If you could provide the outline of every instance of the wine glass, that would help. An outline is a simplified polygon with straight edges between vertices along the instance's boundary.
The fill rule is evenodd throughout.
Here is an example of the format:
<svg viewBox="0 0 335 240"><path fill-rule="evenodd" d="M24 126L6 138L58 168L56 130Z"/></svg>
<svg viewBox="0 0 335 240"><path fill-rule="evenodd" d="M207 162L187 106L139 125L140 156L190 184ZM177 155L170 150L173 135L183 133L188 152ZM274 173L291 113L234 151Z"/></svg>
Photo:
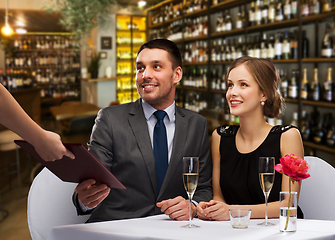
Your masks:
<svg viewBox="0 0 335 240"><path fill-rule="evenodd" d="M259 181L265 197L265 221L257 225L261 225L267 226L272 225L276 225L268 221L267 211L268 201L268 197L272 188L274 182L275 172L274 166L275 164L275 158L273 157L260 157L259 160Z"/></svg>
<svg viewBox="0 0 335 240"><path fill-rule="evenodd" d="M196 227L200 227L199 226L192 224L192 198L196 189L198 183L199 173L199 158L197 157L183 157L183 181L185 189L188 195L189 201L189 220L187 225L181 227L193 228Z"/></svg>

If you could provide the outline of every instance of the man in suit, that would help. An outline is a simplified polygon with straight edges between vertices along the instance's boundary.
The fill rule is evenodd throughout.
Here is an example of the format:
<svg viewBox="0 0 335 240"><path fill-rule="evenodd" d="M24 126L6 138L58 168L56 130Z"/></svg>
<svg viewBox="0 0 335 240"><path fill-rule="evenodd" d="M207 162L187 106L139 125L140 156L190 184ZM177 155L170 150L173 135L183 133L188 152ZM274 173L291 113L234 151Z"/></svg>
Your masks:
<svg viewBox="0 0 335 240"><path fill-rule="evenodd" d="M211 177L211 162L209 156L209 144L207 122L205 118L191 111L176 106L174 101L176 85L182 78L182 61L178 47L171 41L163 39L156 39L143 44L138 52L136 60L136 85L141 98L134 102L102 109L98 114L88 145L89 149L125 186L126 190L108 188L105 184L96 184L95 179L89 179L77 185L74 197L74 203L79 214L91 213L90 222L143 217L158 214L163 212L175 220L187 220L189 215L187 196L183 183L182 176L183 167L182 158L186 156L194 156L199 157L199 183L193 198L192 215L196 214L196 204L201 201L208 201L212 198ZM163 119L166 129L167 149L167 170L163 178L156 170L157 165L155 160L154 133L155 125L158 121L155 114L156 110L163 110L167 113ZM157 183L157 179L162 178L162 184Z"/></svg>

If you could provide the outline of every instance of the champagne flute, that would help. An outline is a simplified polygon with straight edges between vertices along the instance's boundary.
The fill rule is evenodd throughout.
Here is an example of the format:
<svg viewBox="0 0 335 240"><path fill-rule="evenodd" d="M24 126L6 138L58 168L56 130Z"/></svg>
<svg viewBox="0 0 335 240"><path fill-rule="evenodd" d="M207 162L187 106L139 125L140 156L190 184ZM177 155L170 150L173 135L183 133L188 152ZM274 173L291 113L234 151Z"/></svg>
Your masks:
<svg viewBox="0 0 335 240"><path fill-rule="evenodd" d="M261 225L267 226L276 225L268 221L267 211L268 201L268 197L272 188L274 182L275 172L274 166L275 164L275 158L273 157L260 157L259 160L259 181L265 197L265 221L257 225Z"/></svg>
<svg viewBox="0 0 335 240"><path fill-rule="evenodd" d="M181 227L193 228L195 227L199 227L199 226L192 224L192 199L198 183L199 173L199 158L197 157L183 157L183 181L185 189L188 195L189 201L189 220L187 225Z"/></svg>

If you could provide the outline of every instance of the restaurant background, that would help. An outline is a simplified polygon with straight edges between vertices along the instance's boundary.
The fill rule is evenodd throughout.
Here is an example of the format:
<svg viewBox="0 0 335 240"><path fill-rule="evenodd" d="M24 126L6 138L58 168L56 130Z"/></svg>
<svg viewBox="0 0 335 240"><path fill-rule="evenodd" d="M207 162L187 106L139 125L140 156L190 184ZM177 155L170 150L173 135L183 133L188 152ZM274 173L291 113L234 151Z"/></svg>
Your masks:
<svg viewBox="0 0 335 240"><path fill-rule="evenodd" d="M275 56L273 60L286 85L280 84L281 91L289 94L289 88L295 87L298 95L284 97L287 103L284 115L279 119L268 119L271 123L296 124L304 134L308 122L311 131L322 132L324 137L335 132L335 95L331 101L304 99L300 90L304 85L303 76L304 68L307 69L306 78L310 86L314 77L313 68L318 69L319 88L323 88L326 81L328 68L332 68L331 78L334 83L335 76L335 52L334 1L299 1L301 7L306 3L310 3L310 10L316 3L320 4L320 12L283 20L272 23L259 22L249 23L250 8L257 12L261 5L274 4L279 5L280 1L253 1L247 0L225 1L205 1L167 0L156 5L145 11L134 6L123 7L117 6L112 7L105 24L98 23L89 36L82 39L80 47L71 40L73 36L58 24L59 15L49 15L43 12L44 0L9 0L8 10L12 15L8 20L13 29L15 24L12 20L21 15L30 17L31 21L26 23L28 34L18 35L17 39L22 39L13 57L9 57L0 49L0 68L5 76L9 68L11 76L30 76L35 79L38 75L40 80L20 85L19 89L12 89L11 92L30 116L44 128L60 133L64 141L77 141L85 143L89 134L74 137L64 135L59 121L55 121L50 111L50 107L59 105L66 100L78 100L84 103L91 103L101 108L115 102L122 103L136 100L138 96L134 79L134 62L138 48L146 41L158 37L169 38L177 43L181 50L184 64L183 68L184 76L177 88L176 103L184 107L197 112L206 117L209 123L209 135L218 126L224 124L238 124L238 119L230 115L225 98L226 87L222 79L233 60L243 52L250 55L250 49L257 50L259 55L264 47L279 41L283 44L287 39L285 33L289 33L290 42L296 41L295 51L297 55L279 59ZM312 139L304 141L305 155L315 155L335 166L335 148L324 141L316 144ZM30 171L36 164L33 158L29 160L24 152L20 150L21 170L27 177L24 181L29 185ZM93 79L91 75L86 75L91 57L100 53L101 61L97 79ZM328 57L322 57L322 45L330 25L328 37L332 39L333 54ZM0 161L0 169L6 169L8 158L15 159L15 152L1 152ZM314 122L307 121L304 116L319 112L321 116L333 117L327 123L319 119ZM6 1L0 1L0 27L4 25ZM8 177L0 175L1 191L8 191ZM22 66L14 60L31 57L31 66ZM307 37L309 45L309 56L305 56L302 47ZM327 12L322 12L322 5L327 2L333 7ZM51 63L40 66L36 61L41 62L47 57ZM51 61L56 58L63 64L59 68ZM34 43L34 47L26 47L28 40ZM281 1L284 5L295 1ZM295 74L295 85L292 84L292 78ZM29 33L29 25L34 31ZM11 63L7 65L8 57ZM0 125L0 131L5 129Z"/></svg>

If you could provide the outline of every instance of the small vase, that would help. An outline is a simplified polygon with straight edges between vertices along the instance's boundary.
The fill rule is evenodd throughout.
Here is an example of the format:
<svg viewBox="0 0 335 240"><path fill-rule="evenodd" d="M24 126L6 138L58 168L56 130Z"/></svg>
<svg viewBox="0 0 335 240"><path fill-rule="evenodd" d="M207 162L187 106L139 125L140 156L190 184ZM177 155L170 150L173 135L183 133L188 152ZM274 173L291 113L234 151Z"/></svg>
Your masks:
<svg viewBox="0 0 335 240"><path fill-rule="evenodd" d="M93 79L97 79L98 77L98 71L92 71L91 74L91 78Z"/></svg>
<svg viewBox="0 0 335 240"><path fill-rule="evenodd" d="M297 228L297 192L280 192L280 220L279 227L281 232L295 232Z"/></svg>

